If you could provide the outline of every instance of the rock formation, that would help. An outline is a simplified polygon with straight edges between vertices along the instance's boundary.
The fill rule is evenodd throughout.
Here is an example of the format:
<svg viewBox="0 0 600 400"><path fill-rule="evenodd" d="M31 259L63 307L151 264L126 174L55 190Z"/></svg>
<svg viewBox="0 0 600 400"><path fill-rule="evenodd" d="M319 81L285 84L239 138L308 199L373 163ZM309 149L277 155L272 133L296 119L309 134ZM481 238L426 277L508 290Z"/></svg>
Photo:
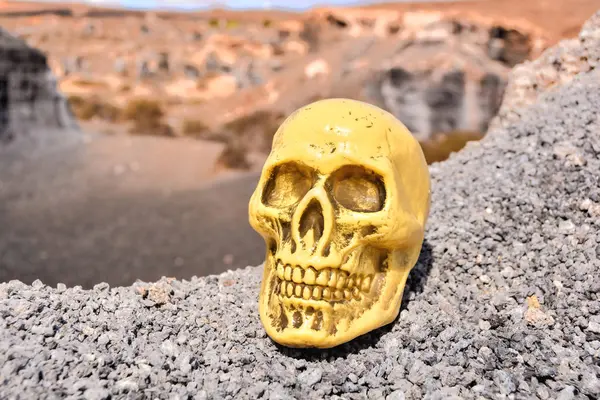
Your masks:
<svg viewBox="0 0 600 400"><path fill-rule="evenodd" d="M45 128L74 129L76 125L65 99L57 89L57 82L47 64L46 56L40 51L27 46L23 41L12 36L0 27L0 137L3 141L10 140L15 136Z"/></svg>
<svg viewBox="0 0 600 400"><path fill-rule="evenodd" d="M370 21L382 12L364 15L343 10L337 13L328 10L316 12L306 21L305 28L313 26L315 38L300 35L308 42L316 38L320 47L336 51L320 51L319 56L309 54L303 63L288 66L284 73L267 76L266 81L282 94L275 103L268 106L286 114L317 97L349 97L373 102L390 111L405 122L415 134L422 138L455 131L485 133L490 120L498 110L509 70L515 64L539 54L546 44L546 39L541 33L525 25L502 25L473 16L446 16L440 13L424 12L390 13L381 23L392 24L398 29L384 28ZM236 115L250 115L264 108L264 99L258 99L264 91L249 88L243 95L204 105L208 115L218 115L214 110L226 108L240 110ZM220 119L212 118L216 131L232 117L234 113L221 113ZM255 101L246 101L249 96Z"/></svg>
<svg viewBox="0 0 600 400"><path fill-rule="evenodd" d="M485 133L492 117L498 112L510 67L529 58L536 51L528 35L513 29L474 23L475 22L426 14L420 18L405 15L400 36L403 40L395 53L388 59L383 61L381 67L374 73L375 79L369 83L367 98L385 108L402 120L413 133L423 140L434 135L462 131Z"/></svg>
<svg viewBox="0 0 600 400"><path fill-rule="evenodd" d="M469 49L467 44L458 43L454 46L447 43L421 43L413 44L400 52L392 67L379 74L381 79L377 82L379 103L396 116L419 138L426 139L434 134L449 133L457 131L486 132L490 120L496 113L502 99L508 68L500 63L486 57L484 53L478 49Z"/></svg>
<svg viewBox="0 0 600 400"><path fill-rule="evenodd" d="M585 23L577 38L563 41L544 52L542 56L535 60L526 62L514 68L510 74L510 83L506 89L506 95L499 110L498 115L493 122L494 126L505 126L520 118L530 105L536 101L540 94L552 89L557 88L573 79L579 73L596 69L600 64L600 15L596 14Z"/></svg>
<svg viewBox="0 0 600 400"><path fill-rule="evenodd" d="M544 35L526 25L500 25L495 21L488 21L473 15L468 18L428 12L392 13L381 21L393 22L398 29L377 28L369 21L381 12L361 17L355 13L326 11L312 15L305 25L320 28L313 32L321 49L327 49L309 53L301 63L288 63L281 73L265 74L266 86L253 88L246 86L232 96L223 96L202 105L203 113L210 115L209 122L215 132L226 131L222 128L236 119L242 120L257 113L270 111L287 115L303 105L317 98L330 97L345 97L368 101L390 111L403 121L420 140L438 143L438 138L464 134L473 140L484 135L501 102L509 70L514 64L539 54L546 44ZM253 142L261 139L251 135L245 135L242 139L230 143L231 151L235 145L236 152L253 151ZM251 162L228 167L253 166ZM262 136L274 133L265 130ZM303 34L306 41L311 39Z"/></svg>

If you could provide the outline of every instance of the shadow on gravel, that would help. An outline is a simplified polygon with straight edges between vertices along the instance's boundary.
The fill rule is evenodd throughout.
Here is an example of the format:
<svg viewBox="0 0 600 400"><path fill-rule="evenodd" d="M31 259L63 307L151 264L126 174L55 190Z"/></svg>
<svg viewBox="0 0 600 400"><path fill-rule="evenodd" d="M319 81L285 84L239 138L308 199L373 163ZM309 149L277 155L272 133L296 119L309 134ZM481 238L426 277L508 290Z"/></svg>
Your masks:
<svg viewBox="0 0 600 400"><path fill-rule="evenodd" d="M397 322L397 317L392 323L359 337L349 342L332 349L294 349L285 347L273 342L280 352L284 355L298 359L303 359L307 361L315 361L332 358L344 358L351 354L355 354L366 348L376 347L382 336L391 331ZM426 239L423 243L419 259L409 276L404 290L401 311L407 308L410 302L409 298L411 293L418 294L422 292L427 280L433 264L432 248Z"/></svg>

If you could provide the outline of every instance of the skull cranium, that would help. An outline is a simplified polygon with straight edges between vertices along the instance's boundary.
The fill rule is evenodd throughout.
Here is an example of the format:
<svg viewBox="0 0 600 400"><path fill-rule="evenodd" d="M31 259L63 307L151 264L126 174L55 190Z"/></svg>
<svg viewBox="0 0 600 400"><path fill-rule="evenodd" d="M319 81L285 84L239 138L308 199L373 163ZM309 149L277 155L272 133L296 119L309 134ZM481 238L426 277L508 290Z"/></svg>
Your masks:
<svg viewBox="0 0 600 400"><path fill-rule="evenodd" d="M430 186L428 168L419 144L405 127L389 113L367 103L345 99L329 99L315 102L298 110L286 119L275 135L271 152L263 168L262 175L249 204L250 224L266 239L267 251L259 303L260 318L267 333L276 342L292 347L333 347L393 321L398 314L406 278L419 257L424 235L424 226L429 212Z"/></svg>

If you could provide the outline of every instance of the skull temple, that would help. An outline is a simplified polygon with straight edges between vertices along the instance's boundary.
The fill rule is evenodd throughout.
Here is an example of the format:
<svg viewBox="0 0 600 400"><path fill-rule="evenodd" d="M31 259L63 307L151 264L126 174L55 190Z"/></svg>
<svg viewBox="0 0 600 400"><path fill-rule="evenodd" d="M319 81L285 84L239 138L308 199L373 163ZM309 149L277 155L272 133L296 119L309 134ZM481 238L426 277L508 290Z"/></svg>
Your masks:
<svg viewBox="0 0 600 400"><path fill-rule="evenodd" d="M266 240L267 250L259 302L261 321L268 335L277 342L286 346L328 348L338 345L393 321L399 313L403 290L408 274L417 261L424 237L424 227L429 213L430 185L428 167L419 144L402 123L389 113L370 104L348 99L327 99L310 104L298 110L288 117L276 132L271 152L264 166L260 180L249 204L249 219L252 226Z"/></svg>

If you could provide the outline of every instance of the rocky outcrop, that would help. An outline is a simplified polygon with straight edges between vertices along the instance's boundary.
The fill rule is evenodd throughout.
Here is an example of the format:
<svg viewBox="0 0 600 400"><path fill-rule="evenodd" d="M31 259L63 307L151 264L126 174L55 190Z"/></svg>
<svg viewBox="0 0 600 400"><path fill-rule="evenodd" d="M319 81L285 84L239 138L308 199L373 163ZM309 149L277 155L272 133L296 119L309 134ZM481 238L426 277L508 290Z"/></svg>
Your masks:
<svg viewBox="0 0 600 400"><path fill-rule="evenodd" d="M459 131L485 133L491 120L497 112L501 102L509 70L514 64L524 61L537 51L529 34L500 26L488 26L471 21L447 18L434 14L427 13L419 19L416 15L404 16L404 29L400 35L403 41L392 57L384 61L374 74L375 78L368 85L368 98L394 114L419 138L426 139L435 135Z"/></svg>
<svg viewBox="0 0 600 400"><path fill-rule="evenodd" d="M534 30L521 29L517 26L492 24L474 16L470 19L444 16L439 13L391 13L393 17L381 21L400 21L399 30L384 34L368 21L379 12L364 15L341 13L338 20L329 13L315 13L307 23L319 27L317 47L335 49L335 51L311 50L309 59L297 64L288 64L283 72L265 76L271 78L264 87L236 91L234 96L213 100L202 106L204 118L212 123L211 129L217 132L227 132L226 125L253 115L270 112L286 115L315 99L327 97L347 97L374 103L396 115L425 146L442 148L442 152L430 159L437 161L445 158L450 152L459 150L467 141L480 139L487 131L489 123L497 112L501 102L508 74L512 65L539 53L545 42L544 37ZM248 130L249 134L236 136L236 141L227 140L230 154L261 153L256 163L248 162L228 164L230 168L253 168L262 164L263 157L269 146L257 146L266 138L268 142L275 131L269 122L260 134L255 136L252 128ZM453 136L453 146L442 146L449 136ZM350 28L355 23L362 29ZM242 157L227 157L230 161Z"/></svg>
<svg viewBox="0 0 600 400"><path fill-rule="evenodd" d="M48 67L46 57L41 51L27 46L25 42L14 37L0 27L0 139L7 142L16 136L46 128L72 129L77 126L67 105L65 98L58 92L56 80Z"/></svg>
<svg viewBox="0 0 600 400"><path fill-rule="evenodd" d="M514 68L510 74L510 83L506 89L506 93L497 116L493 122L494 127L505 126L521 118L527 111L528 106L535 103L540 94L558 87L571 80L580 73L596 69L600 64L600 12L598 12L585 23L577 38L563 41L544 52L542 56L535 60L526 62Z"/></svg>
<svg viewBox="0 0 600 400"><path fill-rule="evenodd" d="M297 65L290 65L280 74L266 75L268 84L279 94L274 101L266 101L273 93L256 89L219 102L212 101L203 106L217 130L230 119L240 118L267 107L287 114L317 97L349 97L374 103L396 115L421 139L454 132L468 132L480 135L487 131L489 122L498 111L510 68L515 64L540 53L546 42L545 37L536 30L509 24L503 25L474 16L470 18L449 16L431 12L391 12L378 23L372 23L382 12L353 13L348 10L326 10L315 12L307 22L319 28L315 36L321 49L331 48L336 51L313 50L314 55ZM215 110L229 110L223 114Z"/></svg>
<svg viewBox="0 0 600 400"><path fill-rule="evenodd" d="M393 66L380 74L380 79L377 84L378 103L397 117L419 138L425 139L437 134L459 131L486 132L490 120L496 113L501 101L508 71L507 67L496 61L488 59L483 52L469 47L462 42L457 44L419 42L413 43L397 55L397 61L392 61Z"/></svg>

